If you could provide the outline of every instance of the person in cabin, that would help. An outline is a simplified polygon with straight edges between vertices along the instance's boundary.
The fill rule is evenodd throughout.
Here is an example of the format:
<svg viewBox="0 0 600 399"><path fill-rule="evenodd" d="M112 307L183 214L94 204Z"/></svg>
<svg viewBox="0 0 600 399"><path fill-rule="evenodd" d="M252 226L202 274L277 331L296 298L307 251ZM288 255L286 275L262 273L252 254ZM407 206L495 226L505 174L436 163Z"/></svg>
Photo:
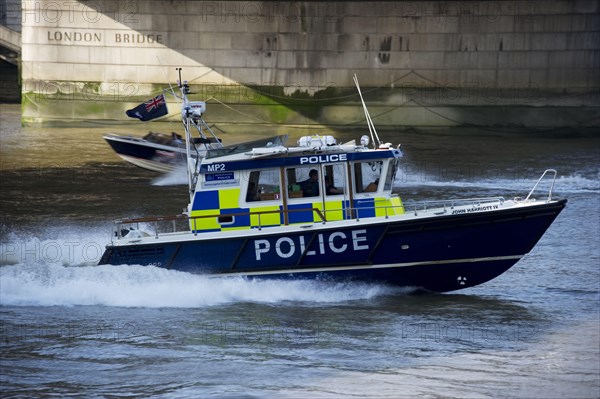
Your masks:
<svg viewBox="0 0 600 399"><path fill-rule="evenodd" d="M326 194L329 195L343 194L343 190L338 189L334 186L332 177L330 175L326 175L328 176L325 176L326 190Z"/></svg>
<svg viewBox="0 0 600 399"><path fill-rule="evenodd" d="M305 197L319 196L319 188L318 171L312 168L309 173L309 177L307 180L300 182L300 186L301 186L304 198Z"/></svg>

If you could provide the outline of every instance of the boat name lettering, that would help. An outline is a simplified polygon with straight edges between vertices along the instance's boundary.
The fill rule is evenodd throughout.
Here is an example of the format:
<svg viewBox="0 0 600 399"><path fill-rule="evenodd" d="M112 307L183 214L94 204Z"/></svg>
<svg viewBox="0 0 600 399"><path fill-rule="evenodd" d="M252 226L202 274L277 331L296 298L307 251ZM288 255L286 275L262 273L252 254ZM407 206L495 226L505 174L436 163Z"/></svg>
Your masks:
<svg viewBox="0 0 600 399"><path fill-rule="evenodd" d="M500 207L497 205L490 205L486 206L481 206L468 209L456 209L452 211L452 214L461 214L468 213L485 211L498 209Z"/></svg>
<svg viewBox="0 0 600 399"><path fill-rule="evenodd" d="M332 154L328 155L322 155L316 156L300 157L300 164L312 164L332 162L340 162L347 161L347 154Z"/></svg>
<svg viewBox="0 0 600 399"><path fill-rule="evenodd" d="M207 165L207 170L210 172L223 171L226 169L226 165L222 163L218 164Z"/></svg>
<svg viewBox="0 0 600 399"><path fill-rule="evenodd" d="M349 238L345 232L334 232L328 235L324 233L319 233L316 238L317 248L306 251L306 241L304 236L300 236L292 238L284 236L279 238L274 242L267 239L260 239L254 241L255 254L256 260L261 260L263 255L267 254L273 250L281 258L289 258L295 255L300 256L306 252L306 256L321 255L329 253L342 253L350 249L354 251L365 250L369 250L369 244L367 243L366 230L352 230Z"/></svg>

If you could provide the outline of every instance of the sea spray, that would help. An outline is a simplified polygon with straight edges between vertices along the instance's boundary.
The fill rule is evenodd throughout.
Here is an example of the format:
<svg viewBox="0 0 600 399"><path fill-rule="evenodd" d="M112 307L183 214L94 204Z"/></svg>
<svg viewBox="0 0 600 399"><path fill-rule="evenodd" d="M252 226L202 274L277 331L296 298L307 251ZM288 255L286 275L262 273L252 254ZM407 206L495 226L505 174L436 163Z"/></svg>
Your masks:
<svg viewBox="0 0 600 399"><path fill-rule="evenodd" d="M187 173L185 164L179 165L169 172L162 175L152 180L152 185L159 186L182 185L188 185Z"/></svg>
<svg viewBox="0 0 600 399"><path fill-rule="evenodd" d="M29 233L14 231L7 234L0 243L0 266L18 264L50 264L55 263L65 265L94 265L98 263L106 245L110 242L110 231L109 227L95 228L89 228L69 226L60 226L40 230L35 233Z"/></svg>
<svg viewBox="0 0 600 399"><path fill-rule="evenodd" d="M238 302L252 302L278 304L288 301L324 304L346 301L370 299L382 295L405 293L384 285L347 282L332 282L308 280L264 280L236 277L211 277L140 265L65 266L57 264L35 264L31 263L0 267L0 304L16 306L59 306L96 305L125 307L176 308L189 308L210 306Z"/></svg>

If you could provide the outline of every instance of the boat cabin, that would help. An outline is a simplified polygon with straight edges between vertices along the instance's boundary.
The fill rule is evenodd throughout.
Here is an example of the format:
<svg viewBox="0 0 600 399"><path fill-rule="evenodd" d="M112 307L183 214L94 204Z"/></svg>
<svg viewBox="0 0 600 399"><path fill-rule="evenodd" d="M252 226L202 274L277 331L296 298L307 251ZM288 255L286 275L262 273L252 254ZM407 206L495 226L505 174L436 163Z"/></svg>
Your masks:
<svg viewBox="0 0 600 399"><path fill-rule="evenodd" d="M191 230L195 233L272 227L288 225L322 223L345 220L396 215L404 212L400 198L391 192L401 153L400 149L385 145L373 150L363 144L357 145L353 142L338 145L333 136L306 136L299 139L296 148L282 145L280 135L277 140L257 148L244 147L225 148L208 152L196 168L195 187L188 210Z"/></svg>

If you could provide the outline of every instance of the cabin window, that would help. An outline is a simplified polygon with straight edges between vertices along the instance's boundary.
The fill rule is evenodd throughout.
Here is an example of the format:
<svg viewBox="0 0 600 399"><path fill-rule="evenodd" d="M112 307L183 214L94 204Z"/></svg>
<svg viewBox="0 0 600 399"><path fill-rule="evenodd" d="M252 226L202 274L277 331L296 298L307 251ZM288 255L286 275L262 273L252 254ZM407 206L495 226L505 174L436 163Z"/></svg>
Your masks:
<svg viewBox="0 0 600 399"><path fill-rule="evenodd" d="M265 169L263 170L255 170L250 173L249 178L246 195L246 202L281 200L279 169Z"/></svg>
<svg viewBox="0 0 600 399"><path fill-rule="evenodd" d="M287 194L290 199L298 198L315 197L320 196L323 190L327 196L333 196L344 195L347 189L345 169L345 164L332 164L321 167L317 166L290 168L286 169L287 189Z"/></svg>
<svg viewBox="0 0 600 399"><path fill-rule="evenodd" d="M286 170L287 180L288 198L293 198L314 197L320 195L320 173L318 167L313 166L309 167L290 168Z"/></svg>
<svg viewBox="0 0 600 399"><path fill-rule="evenodd" d="M368 162L360 162L354 164L354 180L356 193L368 193L377 191L382 170L383 162L381 161L372 161Z"/></svg>
<svg viewBox="0 0 600 399"><path fill-rule="evenodd" d="M346 191L345 164L335 164L331 165L326 165L324 169L324 173L325 191L327 196L333 196L344 195Z"/></svg>
<svg viewBox="0 0 600 399"><path fill-rule="evenodd" d="M397 159L388 163L388 168L385 181L384 190L390 190L393 188L393 184L395 177L398 165Z"/></svg>

